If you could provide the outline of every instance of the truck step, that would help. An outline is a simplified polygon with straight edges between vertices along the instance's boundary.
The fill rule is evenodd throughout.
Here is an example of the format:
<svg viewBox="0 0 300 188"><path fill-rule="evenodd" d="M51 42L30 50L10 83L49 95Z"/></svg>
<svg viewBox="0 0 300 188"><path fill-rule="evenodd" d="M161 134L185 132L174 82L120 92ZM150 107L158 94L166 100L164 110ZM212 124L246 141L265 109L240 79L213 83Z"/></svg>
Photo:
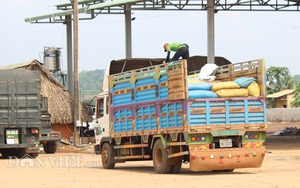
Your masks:
<svg viewBox="0 0 300 188"><path fill-rule="evenodd" d="M168 159L169 158L177 157L187 155L190 153L187 151L182 151L184 152L180 152L171 154L168 155Z"/></svg>
<svg viewBox="0 0 300 188"><path fill-rule="evenodd" d="M172 143L167 143L167 146L175 146L186 145L186 142L170 142Z"/></svg>
<svg viewBox="0 0 300 188"><path fill-rule="evenodd" d="M120 149L135 148L139 148L148 147L148 144L133 144L131 145L126 145L114 146L114 149Z"/></svg>
<svg viewBox="0 0 300 188"><path fill-rule="evenodd" d="M134 156L115 156L114 159L117 160L123 160L126 159L124 160L129 159L150 159L150 155L138 155Z"/></svg>

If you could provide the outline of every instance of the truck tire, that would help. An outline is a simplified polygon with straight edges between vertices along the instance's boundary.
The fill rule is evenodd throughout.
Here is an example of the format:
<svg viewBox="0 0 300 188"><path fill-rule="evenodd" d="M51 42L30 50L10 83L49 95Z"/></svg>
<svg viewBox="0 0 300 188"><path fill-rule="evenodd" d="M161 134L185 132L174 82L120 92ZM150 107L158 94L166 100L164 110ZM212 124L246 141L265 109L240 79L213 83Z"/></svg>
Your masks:
<svg viewBox="0 0 300 188"><path fill-rule="evenodd" d="M153 149L153 160L154 170L159 174L163 174L170 173L171 169L172 166L169 166L168 163L168 154L166 150L163 146L162 142L159 138L155 143Z"/></svg>
<svg viewBox="0 0 300 188"><path fill-rule="evenodd" d="M15 157L16 155L19 159L20 158L24 157L27 153L26 154L26 149L24 148L16 148L15 153Z"/></svg>
<svg viewBox="0 0 300 188"><path fill-rule="evenodd" d="M57 148L56 142L48 142L44 144L43 143L44 148L44 152L47 154L52 154L56 152Z"/></svg>
<svg viewBox="0 0 300 188"><path fill-rule="evenodd" d="M33 158L37 158L39 154L40 153L30 153L29 155Z"/></svg>
<svg viewBox="0 0 300 188"><path fill-rule="evenodd" d="M179 162L173 166L172 165L170 173L176 174L180 172L182 165L182 161Z"/></svg>
<svg viewBox="0 0 300 188"><path fill-rule="evenodd" d="M233 169L228 169L224 170L212 170L212 172L233 172L235 170Z"/></svg>
<svg viewBox="0 0 300 188"><path fill-rule="evenodd" d="M9 156L13 156L19 158L21 158L25 156L26 155L26 151L25 148L7 148L9 149L4 149L2 153L2 157L4 158L8 158Z"/></svg>
<svg viewBox="0 0 300 188"><path fill-rule="evenodd" d="M109 143L104 143L104 145L103 145L101 153L102 165L104 169L113 169L115 165L116 164L109 161L112 161L114 157L113 152L113 148L111 144Z"/></svg>
<svg viewBox="0 0 300 188"><path fill-rule="evenodd" d="M4 148L6 149L2 149L1 152L2 158L8 158L8 156L13 156L14 155L13 150L14 149L10 149Z"/></svg>

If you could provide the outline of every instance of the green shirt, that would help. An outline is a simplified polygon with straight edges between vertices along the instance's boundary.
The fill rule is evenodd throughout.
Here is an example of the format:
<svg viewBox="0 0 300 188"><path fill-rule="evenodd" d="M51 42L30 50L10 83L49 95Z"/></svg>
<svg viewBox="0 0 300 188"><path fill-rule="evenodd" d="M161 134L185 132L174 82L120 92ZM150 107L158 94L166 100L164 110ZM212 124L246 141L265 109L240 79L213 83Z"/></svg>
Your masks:
<svg viewBox="0 0 300 188"><path fill-rule="evenodd" d="M170 50L175 52L180 48L184 46L183 43L178 42L174 42L174 43L169 44L167 50L170 51Z"/></svg>

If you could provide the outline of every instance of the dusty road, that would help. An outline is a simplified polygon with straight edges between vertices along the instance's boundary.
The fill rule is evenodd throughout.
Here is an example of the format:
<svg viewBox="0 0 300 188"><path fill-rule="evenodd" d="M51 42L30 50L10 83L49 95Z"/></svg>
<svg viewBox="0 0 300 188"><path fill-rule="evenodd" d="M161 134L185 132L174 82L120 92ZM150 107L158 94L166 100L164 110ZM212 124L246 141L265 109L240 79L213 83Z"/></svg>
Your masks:
<svg viewBox="0 0 300 188"><path fill-rule="evenodd" d="M287 188L294 187L300 187L300 135L280 136L273 136L269 133L267 138L266 145L268 152L261 168L245 169L237 169L231 173L199 172L195 173L188 170L188 165L184 165L179 174L171 174L161 175L154 172L151 161L143 162L130 162L116 165L115 169L109 170L102 169L100 157L92 153L92 149L81 152L76 152L72 153L61 149L55 154L40 154L37 159L0 159L0 167L1 171L0 182L0 187L45 188L70 188L86 188L93 187L110 188L115 187L130 188L141 187L145 188L162 187L166 188L171 187L182 187L186 188L195 187L223 187L227 188L234 187L244 188L253 187L262 187L266 188L283 187ZM278 129L276 126L272 128Z"/></svg>

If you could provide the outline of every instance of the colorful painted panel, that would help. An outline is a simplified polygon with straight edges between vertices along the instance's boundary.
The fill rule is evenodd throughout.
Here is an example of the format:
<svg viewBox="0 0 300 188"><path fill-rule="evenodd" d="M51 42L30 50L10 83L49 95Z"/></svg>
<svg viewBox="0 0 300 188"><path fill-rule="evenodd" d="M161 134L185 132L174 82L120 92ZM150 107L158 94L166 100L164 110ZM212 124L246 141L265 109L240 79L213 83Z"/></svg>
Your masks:
<svg viewBox="0 0 300 188"><path fill-rule="evenodd" d="M263 123L266 118L264 117L265 111L265 105L259 100L250 100L246 98L244 99L238 100L206 101L196 101L192 103L189 107L189 114L188 116L190 126L212 125L227 124Z"/></svg>
<svg viewBox="0 0 300 188"><path fill-rule="evenodd" d="M114 132L123 132L127 131L128 132L133 131L132 120L132 111L130 109L126 109L124 110L119 110L114 113L114 120L113 118L114 123L113 124Z"/></svg>
<svg viewBox="0 0 300 188"><path fill-rule="evenodd" d="M148 78L143 78L136 81L135 88L135 102L142 102L154 100L156 99L155 91L156 87L155 81L153 77L146 77Z"/></svg>
<svg viewBox="0 0 300 188"><path fill-rule="evenodd" d="M156 123L156 111L155 106L148 106L146 107L139 107L136 113L136 129L137 131L144 130L152 130L157 128Z"/></svg>
<svg viewBox="0 0 300 188"><path fill-rule="evenodd" d="M112 97L112 105L115 106L126 104L130 104L132 102L132 98L131 95L132 91L131 86L129 82L123 82L114 85L113 89L111 89Z"/></svg>
<svg viewBox="0 0 300 188"><path fill-rule="evenodd" d="M160 109L160 127L163 128L171 128L183 126L183 108L181 103L172 103L170 104L163 104Z"/></svg>
<svg viewBox="0 0 300 188"><path fill-rule="evenodd" d="M165 73L165 75L161 75L161 76L159 80L159 99L167 99L169 97L168 92L168 77Z"/></svg>

